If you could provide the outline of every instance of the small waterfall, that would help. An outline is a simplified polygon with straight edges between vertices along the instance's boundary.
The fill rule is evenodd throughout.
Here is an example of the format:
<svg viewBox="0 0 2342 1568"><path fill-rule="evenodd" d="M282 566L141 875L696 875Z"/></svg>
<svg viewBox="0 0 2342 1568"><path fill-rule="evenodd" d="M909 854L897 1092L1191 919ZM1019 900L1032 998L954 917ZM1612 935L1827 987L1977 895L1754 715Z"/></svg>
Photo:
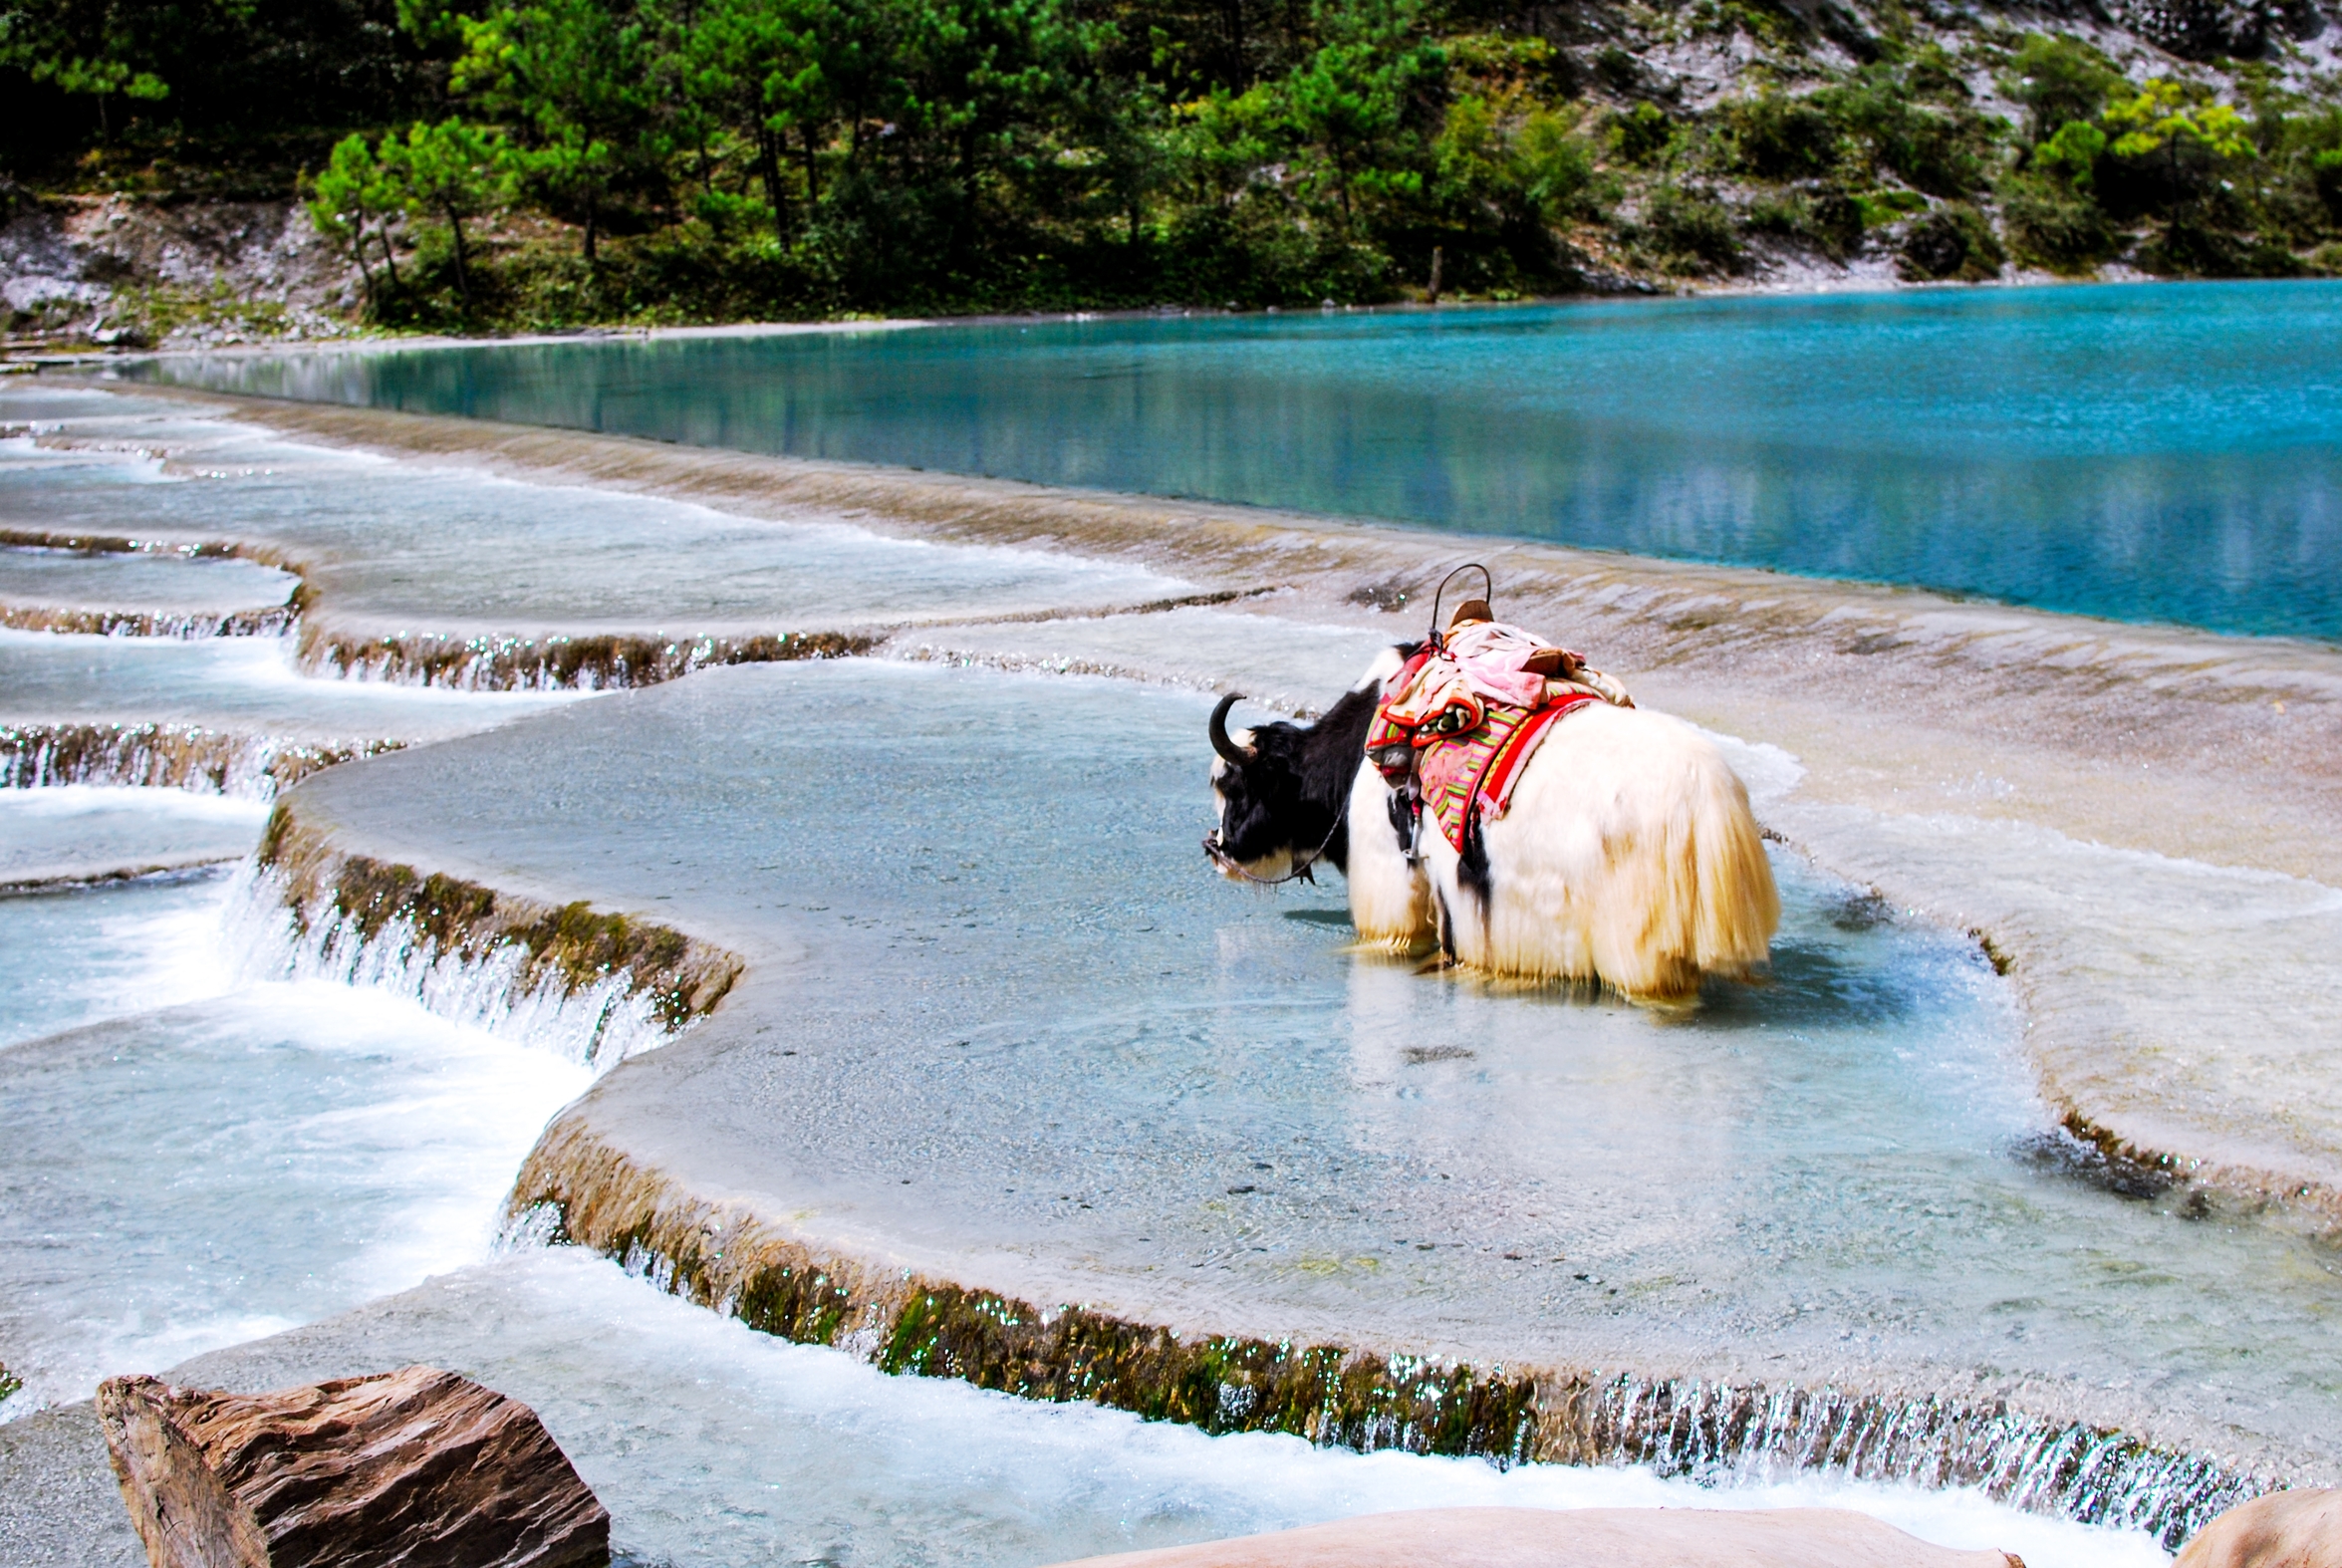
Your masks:
<svg viewBox="0 0 2342 1568"><path fill-rule="evenodd" d="M1623 1377L1582 1390L1573 1402L1561 1445L1570 1457L1648 1465L1663 1475L1759 1479L1815 1470L1934 1488L1971 1486L2016 1507L2085 1523L2144 1530L2174 1548L2225 1509L2271 1489L2272 1484L2204 1455L2158 1448L2128 1435L2011 1410L2003 1404L1973 1405L1938 1397L1908 1400L1823 1389Z"/></svg>
<svg viewBox="0 0 2342 1568"><path fill-rule="evenodd" d="M155 613L110 610L0 606L0 626L17 630L112 637L194 641L217 638L286 636L293 628L300 612L290 606L222 613Z"/></svg>
<svg viewBox="0 0 2342 1568"><path fill-rule="evenodd" d="M879 640L871 636L825 632L734 638L665 639L603 635L535 639L482 636L466 639L428 635L346 636L307 623L300 636L299 664L306 673L319 676L471 691L526 691L607 690L656 684L703 668L734 664L839 657L866 652Z"/></svg>
<svg viewBox="0 0 2342 1568"><path fill-rule="evenodd" d="M1035 1303L952 1281L802 1234L729 1195L705 1196L613 1143L587 1117L557 1117L524 1164L506 1200L503 1245L586 1245L659 1288L782 1339L836 1347L891 1373L953 1378L1030 1399L1092 1403L1218 1432L1282 1431L1326 1446L1479 1456L1496 1463L1638 1466L1706 1484L1763 1483L1805 1474L1942 1489L1967 1486L2028 1512L2147 1532L2175 1547L2225 1509L2275 1486L2209 1455L2163 1448L2128 1434L1985 1402L1821 1388L1642 1377L1567 1366L1474 1365L1360 1346L1202 1334L1076 1305Z"/></svg>
<svg viewBox="0 0 2342 1568"><path fill-rule="evenodd" d="M436 1015L604 1071L627 1057L665 1044L684 1029L662 1016L657 997L623 968L581 986L542 964L526 942L444 943L420 929L412 915L400 914L375 923L333 907L304 915L285 876L248 860L228 895L225 934L246 975L255 979L321 980L384 991L416 1001Z"/></svg>
<svg viewBox="0 0 2342 1568"><path fill-rule="evenodd" d="M72 784L174 788L265 801L304 776L333 764L397 748L401 742L386 739L337 744L297 744L273 738L174 723L60 723L0 725L0 788L28 788Z"/></svg>

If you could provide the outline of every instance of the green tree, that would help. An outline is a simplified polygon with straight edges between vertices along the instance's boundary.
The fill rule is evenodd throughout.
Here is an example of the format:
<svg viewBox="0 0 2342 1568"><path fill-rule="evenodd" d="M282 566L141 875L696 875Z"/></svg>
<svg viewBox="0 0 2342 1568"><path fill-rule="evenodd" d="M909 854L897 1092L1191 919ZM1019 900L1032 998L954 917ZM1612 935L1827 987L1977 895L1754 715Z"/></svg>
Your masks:
<svg viewBox="0 0 2342 1568"><path fill-rule="evenodd" d="M1740 169L1770 179L1811 178L1829 173L1843 156L1842 133L1835 118L1811 98L1794 98L1773 91L1727 105L1727 122Z"/></svg>
<svg viewBox="0 0 2342 1568"><path fill-rule="evenodd" d="M857 134L848 140L849 169L865 177L853 194L870 233L894 226L918 250L928 250L949 274L969 279L979 271L982 232L1014 245L1030 226L1021 200L1057 182L1065 144L1054 132L1091 88L1096 58L1109 36L1104 25L1078 22L1055 0L891 0L898 10L893 71L875 85L892 112L875 138ZM900 189L891 200L869 181L874 157Z"/></svg>
<svg viewBox="0 0 2342 1568"><path fill-rule="evenodd" d="M459 19L465 50L451 72L451 87L490 108L519 117L533 135L518 161L527 178L553 202L579 215L583 256L590 265L598 260L598 235L615 190L628 178L655 177L662 152L651 87L651 40L643 18L619 0L529 0L501 7L480 20Z"/></svg>
<svg viewBox="0 0 2342 1568"><path fill-rule="evenodd" d="M1819 90L1808 97L1814 106L1830 116L1858 145L1848 161L1895 174L1919 190L1944 198L1961 198L1981 185L1985 172L1983 153L1994 141L1993 126L1965 107L1934 108L1915 102L1898 69L1883 63L1864 70L1849 82Z"/></svg>
<svg viewBox="0 0 2342 1568"><path fill-rule="evenodd" d="M2112 137L2107 150L2116 157L2160 172L2164 201L2190 221L2223 163L2255 157L2256 149L2246 123L2233 107L2213 101L2210 90L2199 85L2151 77L2135 95L2118 98L2108 106L2101 120Z"/></svg>
<svg viewBox="0 0 2342 1568"><path fill-rule="evenodd" d="M2109 138L2099 127L2080 121L2067 121L2052 136L2038 144L2031 153L2029 167L2062 179L2077 190L2088 190L2093 182L2097 160L2109 145Z"/></svg>
<svg viewBox="0 0 2342 1568"><path fill-rule="evenodd" d="M380 240L390 293L399 288L389 228L390 217L403 206L400 190L363 134L353 133L333 146L327 166L307 183L310 193L306 206L314 227L323 235L342 242L358 267L370 310L379 312L385 302L375 283L367 251L370 234ZM394 138L385 137L385 145L394 144Z"/></svg>
<svg viewBox="0 0 2342 1568"><path fill-rule="evenodd" d="M2255 148L2246 124L2235 108L2212 101L2211 90L2195 84L2151 77L2136 95L2115 100L2104 112L2105 125L2118 133L2111 149L2119 156L2142 159L2162 149L2175 162L2185 151L2199 150L2216 159L2239 159L2254 156Z"/></svg>
<svg viewBox="0 0 2342 1568"><path fill-rule="evenodd" d="M125 0L17 0L0 10L0 66L13 67L67 94L95 99L104 132L111 134L110 103L118 97L151 104L167 99L171 89L154 68L171 19L160 7Z"/></svg>
<svg viewBox="0 0 2342 1568"><path fill-rule="evenodd" d="M459 292L468 308L472 300L464 221L511 202L518 165L503 133L451 118L433 126L419 121L410 127L405 140L385 136L380 159L385 178L409 214L443 220L449 227Z"/></svg>
<svg viewBox="0 0 2342 1568"><path fill-rule="evenodd" d="M1413 0L1318 0L1319 31L1327 40L1283 83L1288 112L1301 140L1318 150L1329 169L1345 227L1355 222L1357 188L1363 183L1381 192L1410 195L1421 188L1420 149L1398 145L1411 109L1444 83L1445 53L1427 37L1422 15Z"/></svg>
<svg viewBox="0 0 2342 1568"><path fill-rule="evenodd" d="M675 13L673 54L683 78L685 97L741 135L753 151L753 166L778 238L786 241L792 229L793 195L785 168L795 161L807 204L818 203L822 192L821 161L841 117L840 88L858 83L872 54L872 6L852 0L714 0Z"/></svg>
<svg viewBox="0 0 2342 1568"><path fill-rule="evenodd" d="M2012 56L2000 85L2009 98L2027 108L2029 140L2039 143L2068 124L2096 120L2111 95L2129 84L2096 48L2068 36L2027 35Z"/></svg>

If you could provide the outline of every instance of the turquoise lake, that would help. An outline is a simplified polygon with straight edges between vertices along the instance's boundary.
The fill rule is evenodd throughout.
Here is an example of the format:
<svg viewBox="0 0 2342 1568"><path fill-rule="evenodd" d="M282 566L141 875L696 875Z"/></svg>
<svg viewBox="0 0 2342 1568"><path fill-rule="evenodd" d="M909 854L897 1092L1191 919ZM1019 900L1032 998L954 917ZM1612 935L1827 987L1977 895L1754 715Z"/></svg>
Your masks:
<svg viewBox="0 0 2342 1568"><path fill-rule="evenodd" d="M2342 638L2342 283L2081 286L1832 297L1635 301L1506 308L990 322L910 329L156 360L130 374L222 390L646 436L684 443L1252 504L1805 574L1914 585L2047 609L2255 634Z"/></svg>

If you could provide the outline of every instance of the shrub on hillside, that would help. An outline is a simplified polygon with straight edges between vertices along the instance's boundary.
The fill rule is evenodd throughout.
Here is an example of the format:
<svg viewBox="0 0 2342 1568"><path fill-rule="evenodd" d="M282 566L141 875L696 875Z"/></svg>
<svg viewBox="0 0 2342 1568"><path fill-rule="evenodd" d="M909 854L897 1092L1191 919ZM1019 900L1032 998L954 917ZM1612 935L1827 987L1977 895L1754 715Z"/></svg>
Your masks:
<svg viewBox="0 0 2342 1568"><path fill-rule="evenodd" d="M2021 263L2066 276L2088 275L2116 253L2119 238L2105 211L2089 195L2061 181L2037 175L2011 175L1997 187L2011 249Z"/></svg>
<svg viewBox="0 0 2342 1568"><path fill-rule="evenodd" d="M1645 198L1640 216L1629 228L1630 243L1636 253L1660 271L1695 275L1738 272L1747 260L1730 211L1709 192L1690 190L1670 180L1655 187Z"/></svg>
<svg viewBox="0 0 2342 1568"><path fill-rule="evenodd" d="M1908 281L1987 281L1998 276L2006 257L1999 240L1981 212L1966 204L1948 204L1913 222L1905 235L1899 258L1899 271Z"/></svg>

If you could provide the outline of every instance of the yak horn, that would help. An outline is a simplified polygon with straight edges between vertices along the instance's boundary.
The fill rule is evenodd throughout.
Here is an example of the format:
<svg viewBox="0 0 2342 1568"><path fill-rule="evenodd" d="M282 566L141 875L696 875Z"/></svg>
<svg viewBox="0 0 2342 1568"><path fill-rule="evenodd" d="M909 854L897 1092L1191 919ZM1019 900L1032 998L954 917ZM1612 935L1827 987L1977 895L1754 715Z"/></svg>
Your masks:
<svg viewBox="0 0 2342 1568"><path fill-rule="evenodd" d="M1232 766L1242 767L1253 760L1253 754L1235 744L1230 738L1225 725L1226 716L1235 704L1242 699L1240 693L1227 693L1221 698L1210 716L1208 727L1208 734L1213 751Z"/></svg>

